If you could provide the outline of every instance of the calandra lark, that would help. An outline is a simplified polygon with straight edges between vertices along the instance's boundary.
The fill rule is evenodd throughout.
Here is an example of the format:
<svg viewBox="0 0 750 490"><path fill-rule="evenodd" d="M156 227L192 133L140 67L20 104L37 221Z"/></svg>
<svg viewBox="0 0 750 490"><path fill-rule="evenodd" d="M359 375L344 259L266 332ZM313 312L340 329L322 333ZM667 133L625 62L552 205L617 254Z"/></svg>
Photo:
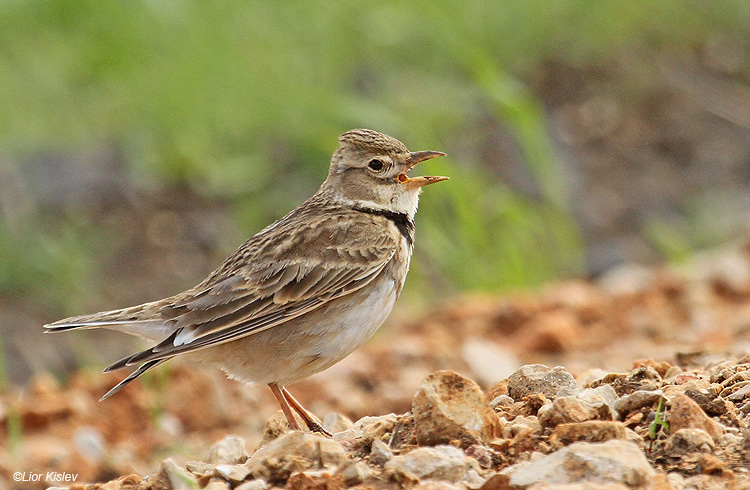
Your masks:
<svg viewBox="0 0 750 490"><path fill-rule="evenodd" d="M82 328L105 328L140 336L155 342L155 346L127 357L106 368L105 372L131 366L139 366L101 398L108 398L143 373L178 355L219 366L231 377L245 382L264 383L272 389L292 429L300 429L292 410L296 411L311 430L326 432L284 387L327 368L344 358L371 337L389 315L402 288L408 270L414 239L414 219L421 187L448 179L444 177L407 177L409 170L418 163L445 154L434 151L411 152L398 140L373 130L355 129L339 136L340 145L333 155L327 179L310 199L242 244L224 263L197 286L171 297L133 307L64 319L45 326L47 333Z"/></svg>

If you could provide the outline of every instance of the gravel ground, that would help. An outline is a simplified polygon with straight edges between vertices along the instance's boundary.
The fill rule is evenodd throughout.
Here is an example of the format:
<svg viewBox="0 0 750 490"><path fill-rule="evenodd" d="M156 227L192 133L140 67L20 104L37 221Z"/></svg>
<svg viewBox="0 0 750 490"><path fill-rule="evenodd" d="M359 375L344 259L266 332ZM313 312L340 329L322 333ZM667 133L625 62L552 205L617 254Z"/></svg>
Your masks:
<svg viewBox="0 0 750 490"><path fill-rule="evenodd" d="M719 489L750 488L750 355L750 247L735 246L697 256L682 268L621 267L596 280L558 283L532 295L457 298L418 318L394 321L361 350L327 371L291 387L292 393L321 418L334 437L288 431L269 390L228 381L219 372L178 361L98 404L97 399L124 375L100 375L97 369L76 372L65 382L40 374L25 386L8 389L1 398L0 488L173 489L335 489L339 488L510 489Z"/></svg>

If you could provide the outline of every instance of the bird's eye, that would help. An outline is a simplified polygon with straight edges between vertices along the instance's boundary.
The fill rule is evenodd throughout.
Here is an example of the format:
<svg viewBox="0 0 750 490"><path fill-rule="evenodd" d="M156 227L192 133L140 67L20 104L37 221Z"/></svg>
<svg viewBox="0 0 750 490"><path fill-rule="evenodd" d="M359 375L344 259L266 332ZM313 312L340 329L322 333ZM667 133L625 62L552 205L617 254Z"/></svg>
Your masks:
<svg viewBox="0 0 750 490"><path fill-rule="evenodd" d="M377 159L373 159L368 163L368 167L373 170L378 171L382 170L384 166L384 164L381 160Z"/></svg>

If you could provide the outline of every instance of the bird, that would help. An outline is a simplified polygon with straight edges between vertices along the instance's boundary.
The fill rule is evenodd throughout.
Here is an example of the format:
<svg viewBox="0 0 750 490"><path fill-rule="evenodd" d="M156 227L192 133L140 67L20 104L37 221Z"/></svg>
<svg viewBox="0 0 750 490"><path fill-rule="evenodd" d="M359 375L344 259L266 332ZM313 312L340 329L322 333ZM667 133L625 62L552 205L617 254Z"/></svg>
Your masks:
<svg viewBox="0 0 750 490"><path fill-rule="evenodd" d="M376 332L390 313L401 292L408 271L414 243L414 219L422 187L449 179L442 176L407 176L416 164L446 154L438 151L409 151L402 141L370 129L353 129L338 136L339 145L332 155L328 176L314 195L294 209L247 240L200 284L174 296L132 307L63 319L43 326L47 333L79 329L102 328L139 336L154 342L154 346L126 357L106 367L105 372L136 366L133 371L100 399L109 398L139 376L177 356L220 367L228 377L250 384L268 384L292 430L301 430L293 412L297 413L310 431L331 435L289 392L286 386L326 369L349 355Z"/></svg>

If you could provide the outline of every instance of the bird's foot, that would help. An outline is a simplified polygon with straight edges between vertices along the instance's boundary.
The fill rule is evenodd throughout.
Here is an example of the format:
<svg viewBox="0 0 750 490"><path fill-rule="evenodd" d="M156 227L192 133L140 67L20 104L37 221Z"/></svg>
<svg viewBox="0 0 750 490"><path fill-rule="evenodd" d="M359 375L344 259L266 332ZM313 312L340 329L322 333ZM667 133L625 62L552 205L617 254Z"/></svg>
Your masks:
<svg viewBox="0 0 750 490"><path fill-rule="evenodd" d="M306 425L311 432L318 433L330 438L334 435L329 431L325 429L322 425L317 422L313 420L305 420Z"/></svg>

